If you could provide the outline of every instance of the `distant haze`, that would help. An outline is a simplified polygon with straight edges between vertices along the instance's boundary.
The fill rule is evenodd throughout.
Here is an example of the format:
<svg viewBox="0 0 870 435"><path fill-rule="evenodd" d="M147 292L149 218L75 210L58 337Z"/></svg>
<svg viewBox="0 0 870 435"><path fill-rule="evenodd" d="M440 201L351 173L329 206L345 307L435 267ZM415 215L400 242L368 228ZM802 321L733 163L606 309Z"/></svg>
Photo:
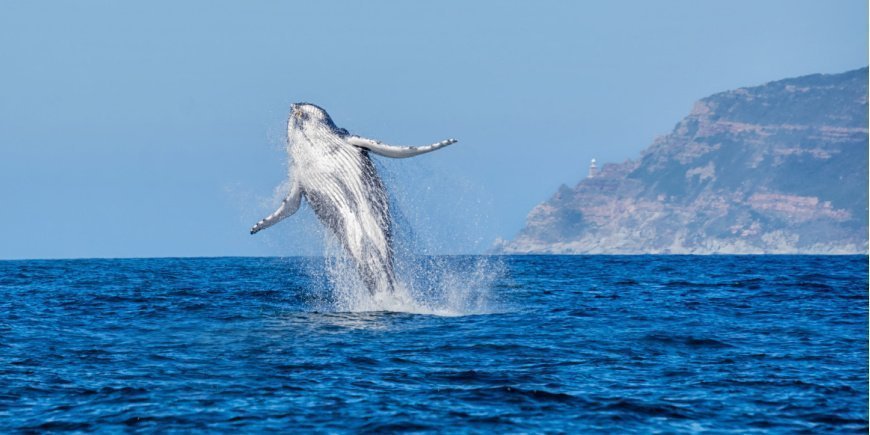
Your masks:
<svg viewBox="0 0 870 435"><path fill-rule="evenodd" d="M0 19L0 258L125 257L319 254L320 228L308 209L280 224L269 234L248 236L249 227L276 207L287 172L283 144L289 103L308 100L326 108L340 127L390 143L420 145L455 136L461 143L415 160L381 162L405 229L426 253L469 253L486 251L497 237L512 238L520 231L527 213L563 183L573 185L586 175L591 157L600 164L634 158L658 136L670 132L698 99L725 90L814 73L838 73L868 65L867 1L597 2L368 2L298 3L164 2L132 3L93 1L89 2L5 2Z"/></svg>

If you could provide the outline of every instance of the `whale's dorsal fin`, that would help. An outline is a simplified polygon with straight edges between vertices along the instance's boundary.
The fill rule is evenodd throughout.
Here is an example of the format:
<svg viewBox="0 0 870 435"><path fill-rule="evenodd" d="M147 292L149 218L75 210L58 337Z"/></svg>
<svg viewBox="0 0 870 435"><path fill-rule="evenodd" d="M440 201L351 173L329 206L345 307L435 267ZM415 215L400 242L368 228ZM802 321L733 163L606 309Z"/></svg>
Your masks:
<svg viewBox="0 0 870 435"><path fill-rule="evenodd" d="M407 158L434 151L457 142L455 139L448 139L443 141L428 145L416 147L406 146L397 146L385 144L378 141L354 135L349 135L346 140L351 145L363 148L379 155L392 158Z"/></svg>

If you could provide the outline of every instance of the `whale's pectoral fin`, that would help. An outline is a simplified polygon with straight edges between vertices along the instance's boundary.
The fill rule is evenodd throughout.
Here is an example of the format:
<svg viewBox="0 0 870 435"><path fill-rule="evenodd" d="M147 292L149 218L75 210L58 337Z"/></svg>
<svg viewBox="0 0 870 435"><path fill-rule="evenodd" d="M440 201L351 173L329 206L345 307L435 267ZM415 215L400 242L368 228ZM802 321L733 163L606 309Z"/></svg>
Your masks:
<svg viewBox="0 0 870 435"><path fill-rule="evenodd" d="M250 229L250 234L254 234L273 225L287 217L293 214L299 209L301 201L301 190L296 182L292 183L290 191L276 211L260 221Z"/></svg>
<svg viewBox="0 0 870 435"><path fill-rule="evenodd" d="M457 142L454 138L428 145L417 147L388 145L371 139L364 138L359 136L352 135L347 137L348 143L354 146L360 147L382 156L394 158L407 158L434 151Z"/></svg>

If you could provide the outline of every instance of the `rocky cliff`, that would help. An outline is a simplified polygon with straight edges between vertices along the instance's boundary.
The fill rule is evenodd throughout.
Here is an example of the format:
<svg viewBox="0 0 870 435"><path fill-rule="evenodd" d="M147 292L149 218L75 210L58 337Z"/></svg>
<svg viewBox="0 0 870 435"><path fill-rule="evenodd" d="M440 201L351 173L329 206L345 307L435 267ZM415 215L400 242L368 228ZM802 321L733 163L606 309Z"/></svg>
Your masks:
<svg viewBox="0 0 870 435"><path fill-rule="evenodd" d="M572 187L562 186L550 199L534 208L528 215L526 226L513 241L501 242L495 250L502 253L697 253L868 253L868 68L833 75L812 75L719 93L700 100L671 133L656 140L635 160L605 165L600 172Z"/></svg>

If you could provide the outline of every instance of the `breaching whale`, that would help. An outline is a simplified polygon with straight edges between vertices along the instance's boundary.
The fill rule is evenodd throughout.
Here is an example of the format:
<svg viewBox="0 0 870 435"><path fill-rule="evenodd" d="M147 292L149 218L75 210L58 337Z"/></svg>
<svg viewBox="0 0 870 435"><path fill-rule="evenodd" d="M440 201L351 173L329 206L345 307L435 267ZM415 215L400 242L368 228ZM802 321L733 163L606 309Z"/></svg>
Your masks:
<svg viewBox="0 0 870 435"><path fill-rule="evenodd" d="M349 134L347 130L337 127L324 109L309 103L292 104L288 127L287 149L290 159L290 190L278 209L252 227L249 233L254 234L279 222L298 211L303 196L312 208L319 220L339 241L353 261L362 280L371 293L392 291L396 283L393 260L392 229L387 193L369 155L369 152L392 158L407 158L433 151L457 142L451 139L424 146L416 147L388 145L375 140Z"/></svg>

